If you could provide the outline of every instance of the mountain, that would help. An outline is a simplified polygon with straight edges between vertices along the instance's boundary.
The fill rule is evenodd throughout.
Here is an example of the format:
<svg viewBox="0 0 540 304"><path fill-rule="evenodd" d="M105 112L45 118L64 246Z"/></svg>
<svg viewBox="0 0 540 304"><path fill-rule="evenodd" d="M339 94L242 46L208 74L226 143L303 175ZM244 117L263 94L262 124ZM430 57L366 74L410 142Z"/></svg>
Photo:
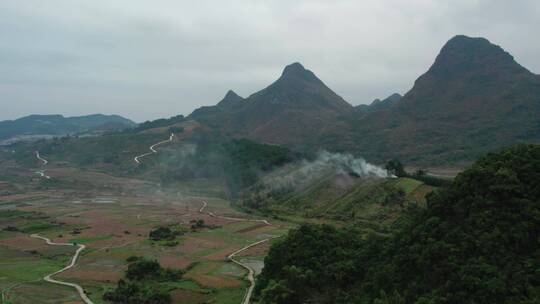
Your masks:
<svg viewBox="0 0 540 304"><path fill-rule="evenodd" d="M304 146L310 143L317 144L318 140L311 140L316 135L323 133L327 130L338 130L347 128L346 124L341 121L340 117L347 114L354 109L352 106L326 86L314 73L306 69L299 63L294 63L285 67L279 79L266 88L244 99L230 91L216 106L197 109L189 117L217 128L226 133L241 137L245 137L263 142L296 146Z"/></svg>
<svg viewBox="0 0 540 304"><path fill-rule="evenodd" d="M188 117L204 123L210 126L219 126L228 116L237 111L241 109L245 104L245 99L241 97L231 90L229 90L221 101L219 101L217 105L213 106L204 106L195 110L190 116Z"/></svg>
<svg viewBox="0 0 540 304"><path fill-rule="evenodd" d="M380 158L398 157L412 161L431 162L435 163L465 161L471 160L488 151L521 141L540 142L540 78L517 63L511 55L498 46L483 38L473 38L461 35L453 38L447 42L428 71L417 79L412 89L393 106L384 111L378 111L359 117L354 123L354 141L358 152L369 158Z"/></svg>
<svg viewBox="0 0 540 304"><path fill-rule="evenodd" d="M356 109L362 112L369 112L387 109L389 108L401 100L403 96L397 93L395 93L382 100L378 99L375 99L370 105L362 104L355 106Z"/></svg>
<svg viewBox="0 0 540 304"><path fill-rule="evenodd" d="M117 115L112 115L94 114L92 115L73 117L65 117L61 115L31 115L14 120L0 121L0 139L6 140L15 137L20 137L55 136L94 131L99 132L126 128L136 126L135 122Z"/></svg>
<svg viewBox="0 0 540 304"><path fill-rule="evenodd" d="M244 99L231 91L216 106L199 108L188 117L234 137L245 137L262 142L280 144L305 150L327 149L334 151L349 151L375 161L386 161L392 158L398 158L409 162L425 164L466 163L489 151L518 142L540 142L540 76L532 73L517 63L511 55L498 46L483 38L474 38L461 35L452 38L444 46L428 71L417 79L412 89L403 96L394 94L383 100L377 99L370 104L353 107L330 89L313 73L297 62L285 67L280 78L268 87Z"/></svg>

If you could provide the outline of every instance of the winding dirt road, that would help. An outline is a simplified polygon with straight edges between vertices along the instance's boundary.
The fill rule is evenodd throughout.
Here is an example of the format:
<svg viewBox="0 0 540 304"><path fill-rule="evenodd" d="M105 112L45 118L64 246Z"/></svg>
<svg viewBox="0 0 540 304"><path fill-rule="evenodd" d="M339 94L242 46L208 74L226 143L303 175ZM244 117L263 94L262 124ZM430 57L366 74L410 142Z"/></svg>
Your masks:
<svg viewBox="0 0 540 304"><path fill-rule="evenodd" d="M39 151L36 150L35 152L37 159L41 160L43 163L43 165L45 165L49 162L47 160L41 157Z"/></svg>
<svg viewBox="0 0 540 304"><path fill-rule="evenodd" d="M237 218L221 216L216 215L213 213L204 211L204 210L207 206L207 202L203 200L202 202L203 204L199 210L199 213L203 213L209 215L209 216L223 219L235 221L239 221L256 222L260 222L265 224L269 226L273 225L266 220L256 219Z"/></svg>
<svg viewBox="0 0 540 304"><path fill-rule="evenodd" d="M47 165L48 163L48 161L46 159L42 158L38 150L36 150L35 153L37 159L43 162L43 165ZM48 179L52 178L51 177L45 174L45 170L39 170L34 172L44 178Z"/></svg>
<svg viewBox="0 0 540 304"><path fill-rule="evenodd" d="M140 164L140 159L146 156L150 155L154 153L157 153L157 150L155 150L156 147L162 144L167 143L172 141L174 137L174 133L171 133L169 139L159 142L149 147L149 149L152 151L147 153L134 157L134 161L138 164Z"/></svg>
<svg viewBox="0 0 540 304"><path fill-rule="evenodd" d="M86 247L86 246L82 244L77 244L78 248L72 258L70 264L63 268L51 274L45 276L43 279L48 282L63 285L72 287L76 289L80 296L83 301L87 304L94 304L87 296L83 289L80 285L73 283L65 282L56 280L50 277L65 271L75 266L80 254ZM29 235L34 238L38 238L44 240L48 245L61 246L75 246L71 243L54 243L49 239L36 234Z"/></svg>
<svg viewBox="0 0 540 304"><path fill-rule="evenodd" d="M242 252L260 244L267 242L273 239L281 237L282 236L273 236L268 238L255 242L244 247L230 254L227 258L234 263L240 266L248 271L248 280L250 284L245 294L243 299L242 304L249 304L255 286L254 269L234 258L236 255ZM271 224L266 220L245 219L228 217L216 215L214 213L205 211L203 210L208 206L207 202L203 200L202 202L203 204L199 210L199 214L200 213L206 214L212 217L236 221L261 222L266 224L270 226Z"/></svg>

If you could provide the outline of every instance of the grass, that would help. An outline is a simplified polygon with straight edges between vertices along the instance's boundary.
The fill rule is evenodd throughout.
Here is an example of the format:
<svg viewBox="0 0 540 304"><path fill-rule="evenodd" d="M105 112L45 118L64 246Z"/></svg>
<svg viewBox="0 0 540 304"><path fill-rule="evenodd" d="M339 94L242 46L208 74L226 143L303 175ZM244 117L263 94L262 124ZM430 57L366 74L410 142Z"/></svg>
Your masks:
<svg viewBox="0 0 540 304"><path fill-rule="evenodd" d="M0 212L0 218L3 219L10 219L24 216L28 216L33 214L34 213L20 210L3 210L1 211Z"/></svg>
<svg viewBox="0 0 540 304"><path fill-rule="evenodd" d="M35 224L32 224L28 226L25 226L20 229L22 231L21 232L30 234L53 229L56 228L60 227L59 226L54 224L48 223L39 223Z"/></svg>
<svg viewBox="0 0 540 304"><path fill-rule="evenodd" d="M404 190L406 194L408 194L412 192L417 188L423 184L423 183L417 180L409 178L399 178L396 184Z"/></svg>
<svg viewBox="0 0 540 304"><path fill-rule="evenodd" d="M167 285L173 289L182 289L191 291L199 293L207 294L212 292L212 290L203 288L199 284L194 281L185 279L184 279L179 282L168 282Z"/></svg>
<svg viewBox="0 0 540 304"><path fill-rule="evenodd" d="M107 240L112 238L114 236L110 235L100 235L98 236L88 237L74 238L69 240L68 242L72 243L83 244L89 243L102 240Z"/></svg>
<svg viewBox="0 0 540 304"><path fill-rule="evenodd" d="M22 282L28 282L41 279L45 275L54 272L64 267L71 254L55 254L48 258L43 258L42 255L26 253L16 250L10 249L0 245L0 255L3 259L0 259L0 287L4 288L11 285Z"/></svg>
<svg viewBox="0 0 540 304"><path fill-rule="evenodd" d="M33 282L24 284L12 290L8 293L9 301L14 304L32 304L39 303L46 304L69 303L78 303L80 299L77 293L73 288L45 282L43 280L38 282ZM95 304L100 304L103 302L95 302Z"/></svg>
<svg viewBox="0 0 540 304"><path fill-rule="evenodd" d="M215 303L226 304L234 304L241 303L242 299L244 298L245 292L245 286L242 287L244 288L230 288L220 289L216 290L216 293L214 297Z"/></svg>

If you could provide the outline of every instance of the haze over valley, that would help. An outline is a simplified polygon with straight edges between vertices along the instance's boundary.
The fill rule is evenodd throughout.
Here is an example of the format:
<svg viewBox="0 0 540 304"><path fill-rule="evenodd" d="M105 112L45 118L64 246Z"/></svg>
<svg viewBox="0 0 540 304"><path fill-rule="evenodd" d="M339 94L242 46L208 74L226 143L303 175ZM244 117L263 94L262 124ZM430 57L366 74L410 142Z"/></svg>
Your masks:
<svg viewBox="0 0 540 304"><path fill-rule="evenodd" d="M0 122L0 303L169 304L247 303L271 304L322 303L424 304L431 303L540 303L540 80L534 35L524 38L519 30L535 31L540 15L540 7L533 0L510 3L483 1L468 2L414 1L407 6L389 2L322 1L201 3L159 1L149 4L127 2L80 4L62 1L52 4L7 2L0 4L4 27L12 30L0 40L7 73L0 80L1 103L5 109ZM49 40L35 37L40 33L52 33Z"/></svg>

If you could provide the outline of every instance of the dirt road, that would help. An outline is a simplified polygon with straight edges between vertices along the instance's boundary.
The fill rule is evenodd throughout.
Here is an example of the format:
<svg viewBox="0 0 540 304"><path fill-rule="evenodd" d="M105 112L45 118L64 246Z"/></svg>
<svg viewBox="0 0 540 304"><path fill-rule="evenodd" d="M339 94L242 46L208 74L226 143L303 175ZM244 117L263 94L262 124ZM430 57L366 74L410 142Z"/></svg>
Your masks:
<svg viewBox="0 0 540 304"><path fill-rule="evenodd" d="M43 163L43 165L45 165L49 162L47 160L41 157L39 151L36 150L35 152L37 159L41 160Z"/></svg>
<svg viewBox="0 0 540 304"><path fill-rule="evenodd" d="M60 281L50 278L53 276L60 273L65 271L75 266L81 252L85 249L85 245L81 244L77 244L78 248L73 256L69 265L51 274L45 276L43 279L48 282L67 286L74 287L77 291L82 300L87 304L94 304L87 296L82 287L78 284ZM41 239L45 241L48 245L59 246L75 246L71 243L54 243L49 239L45 237L40 236L36 234L32 234L31 237Z"/></svg>
<svg viewBox="0 0 540 304"><path fill-rule="evenodd" d="M36 150L35 153L37 159L43 162L43 166L44 165L48 164L48 161L42 157L41 156L39 152L39 151ZM51 177L45 174L45 170L39 170L34 172L44 178L48 179L52 178Z"/></svg>
<svg viewBox="0 0 540 304"><path fill-rule="evenodd" d="M157 153L157 150L155 150L156 147L162 144L167 143L172 141L174 137L174 133L171 133L169 139L156 143L149 147L149 149L152 151L147 153L134 157L134 161L138 164L140 164L140 159L146 156L150 155L154 153Z"/></svg>
<svg viewBox="0 0 540 304"><path fill-rule="evenodd" d="M247 270L248 272L248 281L251 283L247 290L243 299L242 304L249 304L252 294L253 290L255 286L254 269L234 258L236 255L248 249L276 238L278 238L281 236L274 236L255 242L244 247L230 254L228 257L229 260ZM264 223L267 225L272 225L266 220L245 219L239 218L235 218L216 215L214 213L203 211L208 206L207 202L203 200L202 202L203 204L199 210L199 213L203 213L213 217L230 220L237 221L260 222Z"/></svg>

